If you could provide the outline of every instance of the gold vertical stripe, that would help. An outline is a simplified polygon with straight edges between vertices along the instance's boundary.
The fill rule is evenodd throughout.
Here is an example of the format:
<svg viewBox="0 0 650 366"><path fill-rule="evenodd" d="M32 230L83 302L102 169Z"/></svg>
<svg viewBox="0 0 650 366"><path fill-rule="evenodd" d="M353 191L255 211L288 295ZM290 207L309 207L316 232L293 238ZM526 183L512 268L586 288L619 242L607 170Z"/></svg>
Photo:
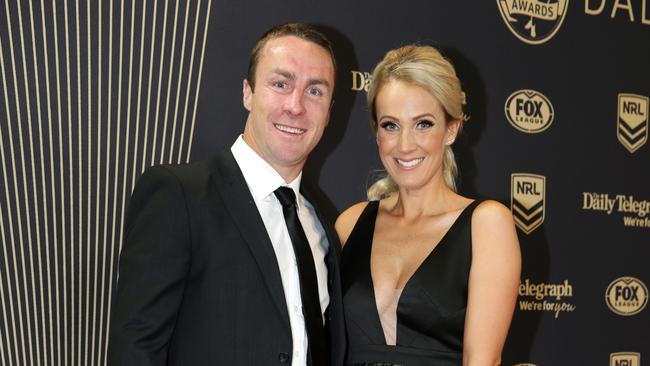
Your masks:
<svg viewBox="0 0 650 366"><path fill-rule="evenodd" d="M189 68L187 80L187 85L185 93L185 98L183 116L180 139L180 143L178 151L178 158L177 163L181 163L183 149L185 138L185 133L187 122L187 114L189 102L189 97L191 93L192 69L193 71L194 62L195 50L199 19L201 7L201 0L198 0L197 9L195 16L195 21L194 25L192 47L191 46Z"/></svg>
<svg viewBox="0 0 650 366"><path fill-rule="evenodd" d="M177 0L174 12L174 18L172 34L171 54L169 66L169 75L167 79L167 86L165 107L165 111L163 121L163 126L161 150L159 163L162 164L164 161L165 148L167 137L168 116L170 95L171 93L171 82L173 75L174 65L175 51L175 47L177 28L178 11L179 5L179 1Z"/></svg>
<svg viewBox="0 0 650 366"><path fill-rule="evenodd" d="M173 162L174 146L176 134L178 111L179 99L182 80L186 41L188 19L189 13L189 8L190 4L188 1L186 5L184 21L181 51L181 56L179 64L179 70L178 81L176 89L175 105L174 110L173 123L171 131L172 131L169 153L169 157L168 162L170 165Z"/></svg>
<svg viewBox="0 0 650 366"><path fill-rule="evenodd" d="M55 365L54 356L55 352L54 343L54 324L52 298L52 271L49 239L48 220L51 216L52 221L54 249L54 265L55 279L58 283L58 270L57 266L58 246L58 212L56 204L56 190L54 166L54 143L52 135L54 128L54 124L52 118L52 112L50 90L50 77L46 22L45 17L45 7L44 0L41 0L41 20L43 39L43 49L46 80L47 102L49 133L49 158L51 187L49 191L51 196L52 212L52 216L48 215L46 210L45 220L46 224L46 269L48 290L49 352L50 357L49 364ZM56 21L54 24L54 35L57 32ZM57 77L58 79L58 58L56 64ZM55 282L55 290L58 295L58 286ZM59 49L55 37L55 49ZM58 318L58 307L55 312ZM62 147L59 143L59 152ZM55 7L52 12L56 12ZM59 91L57 83L57 93ZM48 192L45 188L43 192ZM45 174L42 175L44 180ZM53 3L53 7L57 4Z"/></svg>
<svg viewBox="0 0 650 366"><path fill-rule="evenodd" d="M7 19L7 25L9 29L9 46L11 50L11 63L14 80L16 107L16 111L20 152L20 160L22 164L23 182L23 193L27 222L27 226L28 244L31 243L31 225L29 221L29 211L27 193L27 178L26 173L22 133L22 117L20 110L18 83L16 73L16 67L14 45L12 34L11 20L9 14L9 3L5 0ZM18 224L18 237L20 244L20 253L23 279L27 279L25 267L25 247L23 235L22 214L20 208L20 200L18 197L18 190L17 175L14 170L14 182ZM25 338L23 326L22 299L20 292L17 292L16 298L18 299L18 316L20 327L20 337L22 348L23 358L23 362L27 362L27 356L25 353ZM29 353L29 360L33 360L32 353L31 318L28 311L24 318L27 323L27 346ZM19 268L16 264L15 251L14 252L14 267L16 271L16 290L25 287L18 284L18 274ZM14 155L14 150L12 146L12 153L11 159L14 163L13 166L15 170L16 157ZM11 145L13 144L13 134L10 129L9 135L12 136L9 140ZM29 99L26 97L27 110L29 111ZM18 6L18 16L20 22L20 3ZM29 302L29 298L25 298L25 303ZM23 47L24 43L21 43L21 47ZM25 296L29 295L25 292Z"/></svg>
<svg viewBox="0 0 650 366"><path fill-rule="evenodd" d="M30 148L32 151L32 168L34 196L34 212L36 220L36 249L39 284L39 294L41 302L41 307L40 311L41 317L41 329L38 328L38 321L35 319L35 328L37 355L37 365L40 365L41 357L40 355L42 350L44 360L47 359L47 348L44 335L43 342L39 339L40 335L45 333L46 326L45 321L45 310L43 306L44 300L43 269L41 248L40 219L37 190L37 178L33 151L34 139L30 134ZM35 83L35 92L37 104L37 113L38 133L39 143L37 147L40 153L41 180L43 213L43 221L45 232L45 238L46 246L49 247L49 229L47 217L47 192L45 182L45 173L43 147L42 120L42 112L40 96L42 87L39 77L38 62L38 58L36 50L36 46L34 20L32 3L30 0L29 5L30 26L32 38L32 52ZM38 313L37 309L36 292L34 289L34 307L35 311L34 316L36 317ZM33 261L33 252L30 250L30 261ZM30 244L30 248L34 246Z"/></svg>
<svg viewBox="0 0 650 366"><path fill-rule="evenodd" d="M6 320L6 311L4 295L4 282L0 277L0 300L2 303L3 316ZM5 365L5 360L4 343L0 338L0 360L3 366ZM1 237L4 241L4 232L3 215L0 209L0 234L3 236Z"/></svg>
<svg viewBox="0 0 650 366"><path fill-rule="evenodd" d="M95 260L94 273L97 274L97 252L99 236L99 221L101 166L102 123L102 85L103 76L102 35L103 29L102 14L103 2L99 0L97 8L97 40L98 44L97 69L97 104L96 108L97 118L96 124L97 128L96 151L96 163L95 170L96 174L95 201L91 200L90 195L92 180L92 170L89 168L88 183L89 197L88 207L90 212L93 203L95 206L95 222L94 227L89 213L87 229L88 240L86 247L86 291L85 314L84 341L84 365L88 365L89 349L89 326L91 322L90 316L91 280L91 249L94 248L95 256ZM89 136L93 135L90 127L94 124L91 117L88 121L89 129ZM89 149L88 157L89 161L89 166L92 159L92 151ZM95 236L95 245L93 246L91 237L94 230ZM91 47L87 47L90 53ZM88 21L90 24L90 16ZM93 103L89 100L89 104Z"/></svg>
<svg viewBox="0 0 650 366"><path fill-rule="evenodd" d="M138 94L137 99L135 124L136 128L134 138L134 155L132 168L131 181L129 186L129 192L131 192L135 182L136 176L138 148L140 137L139 132L140 124L140 110L142 98L142 82L143 60L145 41L144 37L145 33L147 0L143 0L143 10L141 28L140 48L138 86ZM151 44L153 49L155 38L155 33L153 30L155 27L155 7L154 10L152 34ZM121 242L123 231L123 223L121 223L120 234L119 236L120 240L118 254L121 250ZM122 216L124 218L125 206L123 203L122 208ZM125 190L126 188L126 182L125 184Z"/></svg>
<svg viewBox="0 0 650 366"><path fill-rule="evenodd" d="M7 172L4 142L2 135L2 129L0 129L0 156L2 160L4 189L8 215L7 215L10 237L10 241L3 240L6 238L4 226L4 220L0 216L0 226L3 242L3 255L6 273L11 323L11 327L14 337L14 357L18 358L18 345L14 307L13 294L9 270L8 257L6 250L6 243L11 243L12 247L12 254L15 262L15 238L13 230L13 220L14 214L11 209ZM7 91L6 73L5 69L4 54L1 37L0 39L0 68L2 75L2 80L7 122L9 133L8 139L10 143L12 155L13 158L13 147L11 129L10 106ZM3 318L6 331L5 336L7 340L7 348L10 348L9 328L7 322L4 297L3 299ZM8 352L10 366L14 365L10 352ZM15 167L13 170L15 178ZM15 285L19 286L17 280ZM15 160L11 165L15 165Z"/></svg>
<svg viewBox="0 0 650 366"><path fill-rule="evenodd" d="M47 39L48 22L50 20L44 0L40 1L42 40L39 44L36 29L40 27L34 18L34 6L39 7L31 2L18 5L19 32L9 32L15 89L15 113L17 114L17 131L9 131L14 176L13 193L7 185L7 207L11 210L10 196L15 196L16 214L2 216L2 238L16 235L17 240L6 241L16 246L13 252L14 270L7 270L7 284L1 282L4 290L14 286L17 292L2 293L4 321L15 328L13 340L1 344L3 354L0 358L19 363L60 365L105 363L106 348L109 343L110 303L115 261L119 253L115 248L117 239L121 249L127 188L132 189L138 174L135 173L141 157L143 170L150 158L153 163L160 153L160 162L175 161L174 153L178 151L178 160L182 159L190 93L194 93L194 114L189 135L188 157L190 155L211 3L208 3L204 35L197 76L194 72L198 23L201 15L201 1L197 6L188 70L185 70L190 4L186 4L181 34L178 26L178 14L182 4L176 1L167 74L165 71L168 0L165 2L163 33L161 39L153 138L139 136L140 119L131 122L131 94L133 93L133 42L136 4L132 2L127 101L122 101L124 45L124 4L120 6L120 53L117 60L112 60L113 4L111 0L110 17L102 19L104 9L100 3L96 15L100 21L94 34L94 5L87 5L86 14L80 15L78 1L75 10L77 35L77 116L74 115L70 49L74 35L71 38L68 19L68 0L65 0L65 66L59 56L59 34L56 3L52 3L53 41ZM140 61L138 78L137 117L141 111L146 26L146 3L143 4ZM145 130L148 128L153 77L157 4L154 5ZM109 21L108 89L104 85L103 32L101 22ZM87 74L81 75L81 43L84 41L79 33L83 22L87 22ZM117 114L112 113L112 64L118 61ZM29 10L31 33L31 56L21 12ZM23 86L16 82L21 72L15 65L16 47L21 46ZM73 154L73 120L77 118L77 154ZM56 85L50 79L50 52L56 53L51 65L55 65ZM177 89L175 97L172 94L172 78L178 67L178 81L174 84ZM165 100L161 101L164 74L168 76ZM97 69L93 75L92 52L98 52ZM182 37L179 57L176 56L176 36ZM187 90L181 101L181 89L187 72ZM82 78L87 78L87 96L82 96ZM5 246L5 262L12 260L9 246ZM57 111L52 110L53 94L56 86ZM68 121L66 138L64 111L67 103ZM82 116L82 103L87 103L86 122ZM134 138L133 159L130 159L130 138ZM21 43L11 41L12 34L19 33ZM64 142L68 142L68 163L65 162ZM122 122L122 103L126 102L125 122ZM66 81L62 80L59 67L65 67ZM158 131L159 117L163 116L163 131ZM144 139L145 149L137 149L141 137ZM5 11L11 31L10 8ZM99 48L91 49L96 34ZM118 193L119 179L123 181L122 194ZM131 123L135 123L136 134L131 136ZM67 101L61 86L67 83ZM58 129L58 150L53 134ZM116 115L116 126L112 125L111 115ZM12 220L10 227L5 227L5 219ZM50 136L42 136L49 125ZM12 315L14 306L18 308L18 316ZM98 232L103 217L103 233ZM161 102L165 103L164 114L161 113ZM59 283L59 271L62 271L62 285ZM5 168L5 179L12 179ZM6 89L5 101L8 106L9 97ZM191 87L196 76L196 91ZM67 180L64 165L69 165ZM113 198L108 190L112 182ZM181 128L179 140L175 130ZM94 86L91 78L99 77ZM183 121L178 118L182 107ZM49 151L48 170L45 162ZM58 256L65 258L59 265ZM123 125L126 133L122 142ZM3 73L6 73L3 54ZM125 171L121 178L117 171ZM68 304L73 304L68 315ZM7 299L13 293L16 299ZM6 153L3 140L2 153ZM33 77L26 69L33 70ZM36 104L29 99L36 97Z"/></svg>
<svg viewBox="0 0 650 366"><path fill-rule="evenodd" d="M81 239L82 211L81 189L82 185L82 161L81 157L82 143L81 133L82 117L81 101L82 103L80 46L81 40L80 29L79 0L75 1L75 37L76 41L77 111L76 117L77 125L77 185L75 185L74 174L75 170L73 148L73 126L71 102L72 102L70 82L72 75L70 71L70 60L69 51L70 45L68 25L68 0L64 0L66 12L65 18L66 24L66 66L68 93L68 133L70 140L68 148L69 159L70 211L70 243L69 247L70 255L64 257L63 263L64 299L64 317L65 321L64 336L64 365L74 365L75 336L74 323L67 320L76 318L75 297L74 256L76 240ZM68 303L67 299L68 273L68 259L70 264L69 268L70 298L70 317L67 316ZM75 206L75 190L77 194L77 201ZM68 343L68 333L71 337ZM70 344L70 352L67 351ZM78 220L74 221L76 215Z"/></svg>
<svg viewBox="0 0 650 366"><path fill-rule="evenodd" d="M58 260L59 254L59 247L62 246L61 252L65 254L66 240L66 223L65 200L65 194L63 172L63 144L62 139L63 131L61 110L62 106L60 84L60 75L59 66L60 62L59 55L58 24L57 7L56 0L52 0L52 16L54 28L54 42L56 74L57 108L58 133L59 170L61 202L61 213L60 217L61 223L61 238L60 245L54 245L55 306L56 306L56 350L57 360L56 365L61 366L61 311L60 298L61 290L59 286L59 264ZM58 239L56 220L55 221L55 232L54 236L55 244ZM56 196L53 194L53 210L57 212L55 201ZM68 111L70 114L70 101L68 97ZM67 12L66 14L66 37L67 35ZM55 178L52 175L52 183L54 187ZM64 292L63 298L65 302L66 297ZM64 281L63 291L65 291L65 284ZM54 365L54 359L50 361Z"/></svg>
<svg viewBox="0 0 650 366"><path fill-rule="evenodd" d="M24 30L22 20L22 7L19 1L18 7L19 15L19 23L21 39L21 51L23 62L23 75L27 105L28 127L27 125L29 147L32 189L33 207L30 207L28 200L25 202L26 210L28 214L28 221L32 214L35 221L36 245L40 250L40 223L37 206L38 202L36 167L33 138L32 109L30 100L29 83L27 65L26 49L27 45L24 39ZM40 366L40 334L37 316L38 312L37 291L36 287L34 263L34 244L31 237L32 230L28 226L28 254L31 283L32 307L33 313L31 314L34 318L33 326L35 342L35 346L30 342L31 349L30 354L36 353L36 365ZM38 108L37 119L40 118L40 100L37 83L35 89L35 93L37 97L37 104ZM32 329L30 326L29 337L31 337ZM33 356L29 358L33 361ZM37 62L34 58L33 63ZM27 174L26 169L23 173Z"/></svg>
<svg viewBox="0 0 650 366"><path fill-rule="evenodd" d="M204 56L206 42L208 29L210 12L211 8L211 0L209 0L207 10L205 21L202 48L200 60L200 64L198 73L196 90L195 94L194 107L193 113L190 133L189 138L189 143L187 155L186 162L189 162L192 146L196 116L196 113L200 88Z"/></svg>
<svg viewBox="0 0 650 366"><path fill-rule="evenodd" d="M93 325L92 338L92 342L91 362L94 364L99 364L95 358L95 341L96 333L99 332L99 344L102 344L104 304L106 264L107 264L106 251L108 245L107 240L109 217L108 209L109 205L108 188L110 185L109 179L110 175L110 133L112 125L110 116L112 95L111 89L112 81L112 69L113 59L112 55L113 43L113 1L110 1L109 61L109 80L108 105L107 128L109 132L106 155L106 177L104 189L105 193L104 202L104 228L103 233L102 271L100 291L100 309L98 317L96 310L93 311L94 319L98 319L99 323L98 331ZM115 146L114 170L115 174L113 180L114 184L113 193L113 207L117 198L116 190L118 165L120 153L120 139L122 92L122 66L123 44L123 23L124 3L121 1L120 10L120 24L118 70L118 89L116 121ZM101 358L101 348L97 346L98 350L98 358ZM111 225L109 230L114 231L114 225Z"/></svg>
<svg viewBox="0 0 650 366"><path fill-rule="evenodd" d="M77 202L76 203L78 218L75 225L74 214L70 214L70 319L72 319L70 326L70 342L67 341L68 331L65 332L65 352L64 364L68 363L68 342L70 345L70 365L74 365L76 340L75 325L74 321L77 317L75 304L75 288L74 265L76 261L74 254L76 243L81 241L83 234L82 228L83 224L83 192L82 194L83 180L82 137L82 124L83 120L81 108L82 95L81 84L81 17L79 14L79 0L75 2L75 22L77 66L77 185L75 190L72 143L69 144L70 162L70 208L74 213L75 201L74 191L77 192ZM71 142L73 138L72 131L72 120L70 120L68 126L68 132ZM66 37L67 35L67 18L68 0L65 0L66 6ZM66 273L67 259L64 263L63 271ZM69 87L70 72L68 63L68 87ZM64 316L67 305L67 299L64 303ZM90 95L90 77L88 80L88 90ZM66 55L68 52L68 48L69 42L66 42ZM70 88L68 88L68 100L70 98ZM81 297L79 297L77 303L81 304Z"/></svg>
<svg viewBox="0 0 650 366"><path fill-rule="evenodd" d="M150 102L152 82L153 60L154 53L156 28L157 12L157 5L158 1L154 0L153 20L152 29L151 48L149 62L150 63L149 68L148 85L147 98L146 109L145 124L144 141L142 153L142 163L141 172L144 171L146 165L147 157L146 151L147 151L148 134L150 107ZM164 43L163 41L163 45L161 53L164 53ZM164 30L161 38L164 40ZM161 58L161 64L162 62L162 56ZM135 181L135 175L134 178Z"/></svg>
<svg viewBox="0 0 650 366"><path fill-rule="evenodd" d="M88 95L87 100L87 137L88 141L87 148L87 171L86 194L86 237L85 242L90 246L91 240L91 201L92 153L92 84L91 80L92 70L91 56L92 52L91 14L90 3L86 3L87 25L87 80L87 91ZM78 304L77 351L77 361L80 366L88 363L82 363L82 343L83 339L82 335L83 325L83 304L82 300L83 284L83 246L81 240L82 236L80 234L78 248L79 257L78 258L79 266L78 287L79 300ZM90 265L89 255L88 253L86 274L89 278L90 271L88 269ZM98 66L98 83L101 83L101 70ZM86 303L88 303L88 291L89 279L88 279L86 291ZM99 44L99 51L98 59L101 59L101 44ZM101 24L99 21L98 27L100 30ZM82 160L82 153L78 156ZM100 143L98 138L97 143ZM79 172L80 176L83 173Z"/></svg>
<svg viewBox="0 0 650 366"><path fill-rule="evenodd" d="M115 160L115 176L113 190L115 194L113 201L113 206L111 239L109 270L109 279L108 288L103 287L102 298L102 316L104 302L103 295L108 292L107 297L106 324L105 332L100 332L100 336L98 344L104 357L98 359L98 365L102 365L106 363L106 355L108 346L108 342L110 323L110 318L112 286L112 280L114 276L115 244L117 228L117 207L118 197L124 208L127 169L131 160L129 158L130 122L132 87L133 53L133 43L135 19L135 2L131 2L131 22L130 33L129 66L127 88L128 86L126 109L127 110L125 134L125 146L124 159L120 160L117 154ZM120 15L120 69L119 73L121 76L123 31L123 18L124 6L122 2L121 6ZM118 196L118 162L123 161L123 187L121 196ZM121 77L120 75L118 91L120 104L118 106L118 127L121 116ZM102 343L102 337L105 333L105 339ZM123 215L119 216L123 221Z"/></svg>
<svg viewBox="0 0 650 366"><path fill-rule="evenodd" d="M107 108L103 123L101 117L101 107L102 103L101 96L102 90L99 84L98 89L98 131L101 131L102 125L106 126L105 177L103 186L101 183L101 163L103 162L101 156L103 139L98 138L97 149L97 156L96 209L95 226L94 265L93 292L92 311L87 313L87 319L92 319L92 326L90 333L86 332L86 342L90 341L90 364L94 364L96 324L98 320L97 313L99 264L100 254L99 255L101 245L105 246L107 230L107 214L108 202L109 170L111 141L112 83L113 57L113 1L109 0L108 34L108 59L106 63L108 67L107 88L106 96ZM102 203L104 208L103 218L104 223L102 237L102 241L99 240L100 232L100 206ZM100 0L100 5L98 11L98 19L102 19L102 5ZM104 192L104 201L100 199L102 188ZM102 34L101 29L97 37L101 40ZM103 77L100 71L99 76L99 81Z"/></svg>
<svg viewBox="0 0 650 366"><path fill-rule="evenodd" d="M2 315L4 320L5 328L5 333L7 341L7 347L10 347L8 335L9 331L7 327L7 321L6 306L4 292L4 280L0 277L0 299L2 310ZM0 210L0 238L3 242L3 251L6 259L5 239L4 220L2 210ZM6 364L5 351L4 352L5 345L4 340L0 339L0 362L4 365ZM7 356L9 360L9 364L12 365L13 364L10 356ZM0 132L0 139L2 138L2 134Z"/></svg>
<svg viewBox="0 0 650 366"><path fill-rule="evenodd" d="M164 66L165 42L167 31L166 32L167 20L168 0L165 0L165 5L163 19L163 27L161 39L161 50L160 63L157 88L157 94L155 111L154 128L153 127L154 134L152 142L152 147L151 160L150 165L155 164L156 149L158 129L159 116L160 104L160 97L161 91L162 77ZM171 63L169 67L172 67Z"/></svg>

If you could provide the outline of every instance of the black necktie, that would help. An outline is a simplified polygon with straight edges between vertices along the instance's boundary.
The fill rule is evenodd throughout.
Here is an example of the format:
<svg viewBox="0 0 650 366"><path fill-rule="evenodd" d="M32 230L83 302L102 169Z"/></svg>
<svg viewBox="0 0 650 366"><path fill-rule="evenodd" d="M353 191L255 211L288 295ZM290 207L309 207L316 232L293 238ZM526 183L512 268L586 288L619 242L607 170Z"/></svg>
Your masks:
<svg viewBox="0 0 650 366"><path fill-rule="evenodd" d="M312 253L306 236L298 218L295 193L290 187L279 187L274 193L282 205L283 213L294 250L298 269L300 284L303 314L308 340L308 363L312 366L322 366L329 365L329 357L328 342L323 324L319 297L317 277Z"/></svg>

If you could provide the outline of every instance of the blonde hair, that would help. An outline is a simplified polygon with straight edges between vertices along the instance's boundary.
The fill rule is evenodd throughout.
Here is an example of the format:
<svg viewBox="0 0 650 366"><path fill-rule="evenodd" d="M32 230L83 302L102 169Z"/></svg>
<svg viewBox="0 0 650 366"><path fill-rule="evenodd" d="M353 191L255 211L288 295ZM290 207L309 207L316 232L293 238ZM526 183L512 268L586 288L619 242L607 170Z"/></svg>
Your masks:
<svg viewBox="0 0 650 366"><path fill-rule="evenodd" d="M414 84L426 90L441 103L446 113L446 122L458 121L459 125L458 133L460 133L463 124L468 118L463 112L463 106L465 102L465 95L461 88L460 81L457 76L453 65L434 47L422 45L409 45L388 51L382 61L378 63L373 72L372 81L368 89L367 98L371 126L373 131L377 132L376 98L381 87L390 81L400 81ZM456 178L458 174L458 170L453 151L448 144L444 149L443 164L443 175L446 185L456 192ZM367 195L369 200L381 199L398 190L397 185L389 175L375 182L368 190Z"/></svg>

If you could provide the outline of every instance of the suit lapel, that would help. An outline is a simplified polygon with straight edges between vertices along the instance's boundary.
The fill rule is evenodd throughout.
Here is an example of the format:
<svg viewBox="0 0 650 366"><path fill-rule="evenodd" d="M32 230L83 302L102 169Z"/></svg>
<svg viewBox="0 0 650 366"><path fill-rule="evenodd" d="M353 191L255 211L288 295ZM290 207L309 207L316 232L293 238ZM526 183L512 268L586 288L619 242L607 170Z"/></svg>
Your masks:
<svg viewBox="0 0 650 366"><path fill-rule="evenodd" d="M213 173L213 179L225 204L228 211L232 217L241 236L248 246L259 267L270 294L289 331L290 327L288 312L277 259L263 222L246 182L231 152L228 150L218 155L216 159L216 169Z"/></svg>

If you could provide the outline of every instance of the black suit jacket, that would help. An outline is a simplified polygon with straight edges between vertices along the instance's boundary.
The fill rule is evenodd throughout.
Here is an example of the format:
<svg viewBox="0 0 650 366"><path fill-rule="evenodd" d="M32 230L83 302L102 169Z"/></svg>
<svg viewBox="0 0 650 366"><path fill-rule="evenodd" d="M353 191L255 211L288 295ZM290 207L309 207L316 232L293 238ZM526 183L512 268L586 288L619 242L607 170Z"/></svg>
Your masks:
<svg viewBox="0 0 650 366"><path fill-rule="evenodd" d="M140 178L132 196L125 224L125 236L120 260L118 286L112 313L108 358L108 365L247 365L287 365L291 363L292 339L288 314L279 270L274 250L243 176L229 149L210 161L178 166L158 166L150 168ZM329 276L330 304L326 315L331 337L332 365L342 365L345 345L339 269L339 244L329 224L318 214L331 245L326 260ZM314 204L307 191L302 194Z"/></svg>

